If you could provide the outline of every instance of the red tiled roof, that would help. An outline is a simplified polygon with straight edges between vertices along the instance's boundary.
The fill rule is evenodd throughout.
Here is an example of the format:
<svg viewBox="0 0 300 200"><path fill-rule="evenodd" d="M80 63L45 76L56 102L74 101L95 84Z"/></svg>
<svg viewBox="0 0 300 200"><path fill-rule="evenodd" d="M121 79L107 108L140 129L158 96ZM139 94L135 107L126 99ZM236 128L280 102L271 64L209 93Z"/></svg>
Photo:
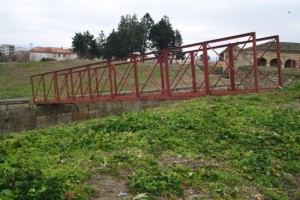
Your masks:
<svg viewBox="0 0 300 200"><path fill-rule="evenodd" d="M38 47L33 49L29 52L33 52L48 53L52 53L67 54L72 54L74 53L72 49L67 49L59 48L49 47L43 48L45 47Z"/></svg>

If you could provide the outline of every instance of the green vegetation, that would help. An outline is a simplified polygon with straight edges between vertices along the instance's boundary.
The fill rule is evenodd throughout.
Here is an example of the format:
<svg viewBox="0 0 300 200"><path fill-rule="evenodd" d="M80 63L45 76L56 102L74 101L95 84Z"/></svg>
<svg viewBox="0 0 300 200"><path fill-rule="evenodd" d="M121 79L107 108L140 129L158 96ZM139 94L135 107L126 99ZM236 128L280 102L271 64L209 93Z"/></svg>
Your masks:
<svg viewBox="0 0 300 200"><path fill-rule="evenodd" d="M162 196L168 199L176 199L191 191L201 199L300 199L300 82L291 85L282 90L265 93L218 97L205 97L161 107L151 110L130 113L63 126L59 126L32 131L19 134L10 134L0 135L0 199L86 199L96 193L92 187L86 184L86 180L90 179L93 174L108 175L121 180L128 178L128 185L130 192L129 198L137 194L146 194L151 200Z"/></svg>
<svg viewBox="0 0 300 200"><path fill-rule="evenodd" d="M168 17L164 16L159 22L155 23L149 13L146 13L139 21L136 14L121 16L121 18L117 28L112 30L107 37L103 31L101 31L98 37L94 37L88 30L82 33L75 33L75 35L72 39L72 46L74 50L78 54L79 58L86 58L90 59L99 58L107 59L128 57L138 53L143 54L148 51L159 50L167 48L178 47L182 45L182 37L180 32L178 29L174 30ZM180 49L172 52L177 54L176 59L184 58Z"/></svg>

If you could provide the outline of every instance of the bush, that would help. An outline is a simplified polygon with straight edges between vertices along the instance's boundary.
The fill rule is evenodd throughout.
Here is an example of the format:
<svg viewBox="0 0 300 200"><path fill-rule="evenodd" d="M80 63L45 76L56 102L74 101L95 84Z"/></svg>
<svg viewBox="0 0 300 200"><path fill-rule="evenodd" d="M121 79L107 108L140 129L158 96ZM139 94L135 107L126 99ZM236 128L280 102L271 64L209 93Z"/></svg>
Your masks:
<svg viewBox="0 0 300 200"><path fill-rule="evenodd" d="M44 57L39 61L55 61L55 59L51 58L44 58Z"/></svg>

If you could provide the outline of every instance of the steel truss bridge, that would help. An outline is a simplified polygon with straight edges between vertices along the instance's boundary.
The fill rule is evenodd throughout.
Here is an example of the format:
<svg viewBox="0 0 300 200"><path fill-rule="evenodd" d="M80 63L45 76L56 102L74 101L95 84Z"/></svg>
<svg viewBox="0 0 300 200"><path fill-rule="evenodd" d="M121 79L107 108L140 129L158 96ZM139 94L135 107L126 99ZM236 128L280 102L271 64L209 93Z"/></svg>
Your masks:
<svg viewBox="0 0 300 200"><path fill-rule="evenodd" d="M124 58L105 61L31 76L32 93L33 103L38 104L82 103L93 102L122 101L159 100L180 100L210 95L225 95L264 91L269 90L280 89L282 85L280 53L279 44L279 36L273 36L261 38L256 38L256 32L246 33L192 44L133 56ZM273 53L277 61L276 67L258 67L259 59L269 53ZM257 51L257 43L270 42L270 46L262 52ZM184 54L184 59L180 60L177 59ZM271 71L265 70L267 68L272 69Z"/></svg>

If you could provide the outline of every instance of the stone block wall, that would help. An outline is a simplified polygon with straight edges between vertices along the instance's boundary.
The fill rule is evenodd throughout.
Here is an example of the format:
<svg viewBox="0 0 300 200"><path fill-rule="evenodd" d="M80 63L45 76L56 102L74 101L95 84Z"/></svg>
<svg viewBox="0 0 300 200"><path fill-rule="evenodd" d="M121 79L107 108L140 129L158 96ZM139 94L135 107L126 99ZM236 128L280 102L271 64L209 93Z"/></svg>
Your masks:
<svg viewBox="0 0 300 200"><path fill-rule="evenodd" d="M61 124L66 124L77 121L81 121L90 119L103 117L109 115L115 115L120 114L126 111L138 111L144 109L158 106L162 104L168 104L175 101L139 101L117 102L102 102L92 103L70 104L62 104L42 105L36 106L30 104L29 100L25 99L14 99L12 100L0 100L0 133L19 132Z"/></svg>

